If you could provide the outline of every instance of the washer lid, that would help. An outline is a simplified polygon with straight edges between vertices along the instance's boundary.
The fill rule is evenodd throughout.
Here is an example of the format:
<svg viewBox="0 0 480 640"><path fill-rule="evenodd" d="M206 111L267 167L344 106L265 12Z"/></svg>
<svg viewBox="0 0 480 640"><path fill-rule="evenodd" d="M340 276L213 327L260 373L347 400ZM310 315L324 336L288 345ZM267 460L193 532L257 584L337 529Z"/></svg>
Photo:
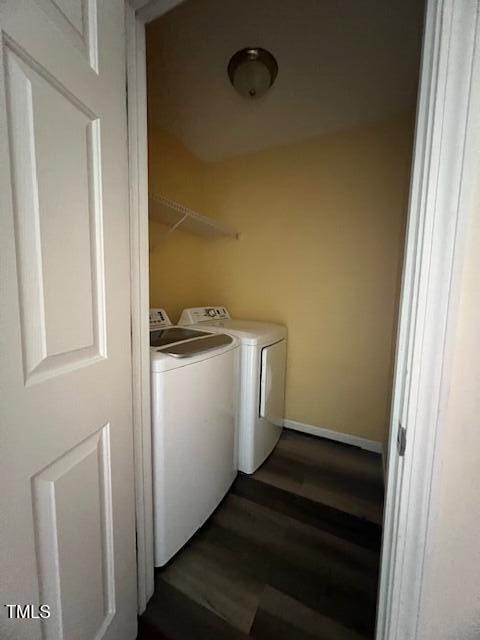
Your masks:
<svg viewBox="0 0 480 640"><path fill-rule="evenodd" d="M194 356L207 351L232 344L234 340L232 337L226 334L217 334L213 335L205 334L209 337L204 337L193 340L189 340L171 345L163 347L157 351L167 354L176 358L185 358Z"/></svg>
<svg viewBox="0 0 480 640"><path fill-rule="evenodd" d="M161 347L150 347L150 354L151 370L152 374L160 373L179 368L196 364L214 357L221 356L227 352L235 350L239 348L239 342L234 336L209 332L205 334L206 336Z"/></svg>
<svg viewBox="0 0 480 640"><path fill-rule="evenodd" d="M195 330L184 327L178 327L175 326L166 328L150 331L150 347L159 347L182 341L208 335L208 333L206 332Z"/></svg>
<svg viewBox="0 0 480 640"><path fill-rule="evenodd" d="M225 331L239 338L243 344L254 346L262 344L270 344L287 338L287 330L285 326L271 323L233 319L229 319L215 320L213 319L200 322L193 326L206 330Z"/></svg>

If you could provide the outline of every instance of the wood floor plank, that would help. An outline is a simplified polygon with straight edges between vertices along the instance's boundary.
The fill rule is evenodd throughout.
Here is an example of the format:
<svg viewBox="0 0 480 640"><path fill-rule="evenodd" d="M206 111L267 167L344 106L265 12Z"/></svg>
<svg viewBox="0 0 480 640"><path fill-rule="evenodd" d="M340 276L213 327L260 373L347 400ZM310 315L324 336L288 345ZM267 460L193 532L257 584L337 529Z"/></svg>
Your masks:
<svg viewBox="0 0 480 640"><path fill-rule="evenodd" d="M241 562L238 554L234 552L226 545L218 542L219 535L212 535L212 527L209 527L172 563L160 574L163 580L197 603L207 608L233 626L241 631L248 633L253 622L265 581L258 575L258 571L247 562Z"/></svg>
<svg viewBox="0 0 480 640"><path fill-rule="evenodd" d="M279 454L286 454L305 465L311 465L330 468L340 475L345 474L358 481L383 486L383 473L382 460L380 455L357 447L285 429L275 451L275 456Z"/></svg>
<svg viewBox="0 0 480 640"><path fill-rule="evenodd" d="M247 525L241 521L241 515L235 518L231 512L227 514L223 511L215 516L216 523L229 528L231 550L236 553L239 548L251 548L250 557L261 556L268 567L268 583L296 598L304 604L329 617L344 620L346 625L363 633L371 633L375 614L376 596L376 577L366 572L353 573L347 559L343 567L337 560L333 561L324 554L320 557L309 548L301 551L295 538L286 537L280 526L269 528L258 519L249 519ZM271 534L275 530L274 540Z"/></svg>
<svg viewBox="0 0 480 640"><path fill-rule="evenodd" d="M306 632L296 627L290 622L276 616L262 609L258 612L251 632L250 637L259 640L317 640L317 637Z"/></svg>
<svg viewBox="0 0 480 640"><path fill-rule="evenodd" d="M161 634L158 640L163 640L162 635L169 640L247 640L248 635L244 634L227 623L221 618L192 600L157 576L155 583L155 592L142 618L148 625L148 633L153 634L156 630Z"/></svg>
<svg viewBox="0 0 480 640"><path fill-rule="evenodd" d="M168 638L146 618L144 616L140 616L138 623L138 631L137 640L171 640Z"/></svg>
<svg viewBox="0 0 480 640"><path fill-rule="evenodd" d="M322 484L323 480L321 474L310 474L306 476L301 488L300 495L304 498L318 502L354 516L369 521L381 527L383 519L383 510L376 500L370 497L366 498L360 495L351 496L346 488L334 487L329 483Z"/></svg>
<svg viewBox="0 0 480 640"><path fill-rule="evenodd" d="M378 565L378 554L304 523L283 513L271 509L265 506L232 494L226 500L223 508L214 515L213 521L231 532L253 541L266 549L281 555L292 562L311 571L315 571L316 567L322 567L322 571L329 570L346 581L372 593L376 592Z"/></svg>
<svg viewBox="0 0 480 640"><path fill-rule="evenodd" d="M293 449L283 446L254 474L254 478L295 494L371 521L380 525L382 521L383 483L380 476L364 473L364 468L360 466L356 470L349 462L348 458L340 460L344 464L339 464L338 456L329 455L329 448L322 452L322 457L314 463L310 455L301 456L298 452L299 446ZM359 457L364 453L371 453L357 450ZM377 465L381 470L381 463L377 461ZM342 447L348 449L353 447Z"/></svg>
<svg viewBox="0 0 480 640"><path fill-rule="evenodd" d="M267 585L263 593L251 633L252 637L262 640L358 640L367 640L367 636L361 635L350 629L302 604L297 600Z"/></svg>
<svg viewBox="0 0 480 640"><path fill-rule="evenodd" d="M157 570L155 593L139 623L139 640L245 640L252 637L261 640L365 640L373 638L381 535L381 512L383 500L383 482L380 456L351 447L292 432L284 432L276 449L261 469L252 476L239 475L228 495L206 524L164 569Z"/></svg>
<svg viewBox="0 0 480 640"><path fill-rule="evenodd" d="M329 532L339 537L374 550L379 551L381 543L381 526L359 517L339 510L327 505L321 504L267 483L260 482L255 478L240 474L233 485L231 491L234 495L238 495L286 514L301 521Z"/></svg>
<svg viewBox="0 0 480 640"><path fill-rule="evenodd" d="M295 565L285 562L280 562L273 567L269 585L297 600L307 607L327 617L340 622L345 626L369 638L373 637L375 623L376 601L370 594L361 592L339 579L333 574L326 575L324 579L319 580L317 574L300 569Z"/></svg>

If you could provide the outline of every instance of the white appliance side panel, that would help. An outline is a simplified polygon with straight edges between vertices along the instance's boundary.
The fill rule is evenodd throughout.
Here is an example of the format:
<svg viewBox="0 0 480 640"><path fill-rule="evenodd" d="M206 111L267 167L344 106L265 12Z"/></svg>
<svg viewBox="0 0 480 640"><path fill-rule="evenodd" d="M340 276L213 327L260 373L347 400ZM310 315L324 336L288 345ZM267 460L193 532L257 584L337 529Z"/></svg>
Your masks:
<svg viewBox="0 0 480 640"><path fill-rule="evenodd" d="M236 475L237 470L236 447L236 434L238 391L238 347L216 357L210 357L196 363L153 375L152 384L154 505L155 525L155 566L162 566L179 550L205 521L227 492Z"/></svg>
<svg viewBox="0 0 480 640"><path fill-rule="evenodd" d="M238 450L239 470L245 473L253 473L255 466L254 462L255 456L256 435L259 430L260 419L258 413L259 402L261 351L259 347L241 345L240 384Z"/></svg>
<svg viewBox="0 0 480 640"><path fill-rule="evenodd" d="M259 415L259 407L261 392L261 374L262 352L261 347L255 346L241 345L241 368L239 423L239 470L247 474L252 474L265 460L273 450L282 433L282 426L278 426Z"/></svg>
<svg viewBox="0 0 480 640"><path fill-rule="evenodd" d="M260 416L279 426L283 424L285 403L285 384L286 362L286 341L284 340L262 349L261 377Z"/></svg>

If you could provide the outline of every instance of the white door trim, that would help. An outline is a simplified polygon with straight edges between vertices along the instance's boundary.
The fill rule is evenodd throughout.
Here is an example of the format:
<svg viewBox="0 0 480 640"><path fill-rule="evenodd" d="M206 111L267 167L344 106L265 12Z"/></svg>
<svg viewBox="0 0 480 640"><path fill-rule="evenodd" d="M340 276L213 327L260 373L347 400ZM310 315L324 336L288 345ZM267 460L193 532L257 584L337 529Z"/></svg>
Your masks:
<svg viewBox="0 0 480 640"><path fill-rule="evenodd" d="M463 260L464 236L472 194L475 146L474 139L480 113L479 80L475 89L471 78L478 73L479 62L477 18L480 0L427 0L427 10L409 216L406 245L391 425L383 549L376 640L415 640L421 602L422 570L427 536L435 454L442 407L445 401L450 369L450 335L453 329L458 295L458 276ZM126 16L129 23L128 38L129 140L131 170L132 270L132 338L134 358L134 400L137 495L137 531L144 532L138 548L139 586L139 612L143 611L153 590L153 577L148 573L153 566L153 547L150 533L151 492L149 373L148 348L148 273L147 252L148 216L145 45L144 25L169 10L182 0L129 0L140 9L136 15L131 8ZM408 431L406 456L399 460L395 444L398 426L401 421Z"/></svg>
<svg viewBox="0 0 480 640"><path fill-rule="evenodd" d="M128 120L130 221L131 291L132 374L133 413L135 471L136 515L138 583L138 609L141 614L154 590L152 468L151 463L150 367L149 342L149 311L148 175L146 108L146 80L145 35L144 25L135 18L134 10L126 4L127 46Z"/></svg>
<svg viewBox="0 0 480 640"><path fill-rule="evenodd" d="M148 232L148 163L146 62L145 39L145 22L155 19L170 9L182 0L127 0L126 5L128 116L130 219L131 287L132 374L134 446L138 583L138 613L142 614L154 590L153 504L152 487L150 391L149 314L149 255Z"/></svg>
<svg viewBox="0 0 480 640"><path fill-rule="evenodd" d="M478 16L480 5L479 0L428 0L427 7L408 228L407 235L391 424L381 573L376 640L415 640L422 603L423 568L430 521L435 458L448 391L451 366L451 337L454 330L459 291L459 279L464 257L464 241L474 188L473 172L478 169L478 131L480 123L480 97ZM396 437L400 422L407 429L407 445L404 459L397 456Z"/></svg>

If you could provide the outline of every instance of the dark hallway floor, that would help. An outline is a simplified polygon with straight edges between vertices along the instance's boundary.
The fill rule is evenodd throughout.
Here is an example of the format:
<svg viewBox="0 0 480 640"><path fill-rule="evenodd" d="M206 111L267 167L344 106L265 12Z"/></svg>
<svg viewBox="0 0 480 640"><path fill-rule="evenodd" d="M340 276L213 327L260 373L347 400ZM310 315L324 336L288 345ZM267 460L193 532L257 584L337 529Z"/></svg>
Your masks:
<svg viewBox="0 0 480 640"><path fill-rule="evenodd" d="M218 640L255 638L259 640L357 640L373 638L374 629L383 499L381 456L349 446L285 430L275 452L253 476L240 475L227 496L208 522L166 567L156 572L156 591L141 619L139 640Z"/></svg>

